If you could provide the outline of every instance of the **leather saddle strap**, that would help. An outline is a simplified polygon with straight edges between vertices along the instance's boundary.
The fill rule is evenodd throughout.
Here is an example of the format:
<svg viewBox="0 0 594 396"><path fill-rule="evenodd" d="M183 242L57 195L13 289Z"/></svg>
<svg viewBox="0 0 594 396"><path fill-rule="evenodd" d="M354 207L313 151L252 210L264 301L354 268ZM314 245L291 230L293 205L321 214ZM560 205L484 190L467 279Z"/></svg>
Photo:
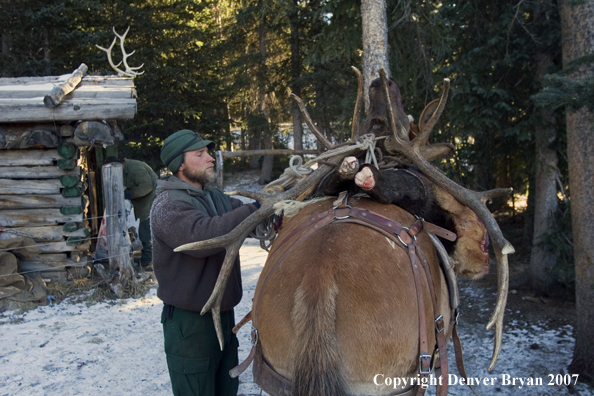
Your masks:
<svg viewBox="0 0 594 396"><path fill-rule="evenodd" d="M281 240L275 240L274 242L277 249L285 243L289 241L302 231L321 219L333 214L334 210L332 208L316 215L311 218L306 222L289 233L286 237Z"/></svg>
<svg viewBox="0 0 594 396"><path fill-rule="evenodd" d="M379 214L372 211L359 209L354 207L340 208L335 211L337 217L346 216L354 217L370 221L396 233L399 234L403 226L398 223ZM422 228L438 236L451 241L455 241L457 239L457 235L450 231L421 219L421 222L417 222L419 225L419 230Z"/></svg>
<svg viewBox="0 0 594 396"><path fill-rule="evenodd" d="M432 223L430 223L424 220L422 220L423 228L427 231L432 233L443 238L452 242L456 241L458 235L448 230L438 226Z"/></svg>
<svg viewBox="0 0 594 396"><path fill-rule="evenodd" d="M433 308L434 316L436 320L436 339L439 352L441 375L446 380L443 382L438 382L436 394L438 396L447 396L448 386L448 367L447 352L445 338L445 325L443 317L439 312L437 304L437 301L433 279L427 260L421 249L417 249L417 253L423 266L428 284L430 292ZM415 239L414 244L419 243Z"/></svg>
<svg viewBox="0 0 594 396"><path fill-rule="evenodd" d="M387 235L384 230L399 234L398 240L391 233L387 236L401 246L407 246L412 266L419 311L420 363L422 372L428 371L429 362L424 361L428 356L428 347L424 301L420 281L420 264L422 262L432 301L434 315L436 319L441 316L438 311L436 296L431 272L426 259L415 237L423 228L424 222L420 220L416 222L409 228L404 228L398 223L373 212L361 211L356 208L350 208L348 217L336 221L357 223L365 225ZM448 367L444 333L445 332L443 317L436 325L436 336L442 375L446 377L446 383L438 386L437 392L438 396L447 396L447 381ZM420 388L418 395L423 395L425 390ZM437 330L440 325L441 331ZM403 230L407 230L405 235Z"/></svg>
<svg viewBox="0 0 594 396"><path fill-rule="evenodd" d="M425 305L422 291L422 287L419 267L420 265L416 252L416 246L412 243L408 243L408 252L411 263L417 298L419 330L419 346L420 352L419 356L420 372L420 377L422 381L425 377L428 381L430 370L430 356L428 353L428 342ZM419 387L417 394L421 396L425 393L425 389L423 387ZM404 242L407 243L406 239Z"/></svg>
<svg viewBox="0 0 594 396"><path fill-rule="evenodd" d="M229 371L229 374L231 378L235 378L237 377L247 369L254 359L255 358L256 350L256 346L254 345L251 349L249 354L247 358L241 363L240 364Z"/></svg>
<svg viewBox="0 0 594 396"><path fill-rule="evenodd" d="M461 342L457 332L457 325L455 322L454 324L452 336L454 347L456 364L460 375L465 379L469 378L466 373L463 358L463 352ZM474 394L474 395L478 396L478 394L472 386L466 380L466 383L471 390Z"/></svg>

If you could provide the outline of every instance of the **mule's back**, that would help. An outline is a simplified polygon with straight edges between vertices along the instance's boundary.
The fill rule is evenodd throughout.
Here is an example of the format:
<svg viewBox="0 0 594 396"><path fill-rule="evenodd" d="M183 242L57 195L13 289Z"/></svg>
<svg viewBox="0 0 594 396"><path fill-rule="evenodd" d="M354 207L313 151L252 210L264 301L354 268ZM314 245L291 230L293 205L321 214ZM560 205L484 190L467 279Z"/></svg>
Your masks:
<svg viewBox="0 0 594 396"><path fill-rule="evenodd" d="M374 384L374 376L411 378L417 376L419 357L419 333L417 299L408 252L379 232L362 225L346 223L331 223L300 241L300 235L304 235L310 227L300 228L315 216L331 208L331 201L321 201L306 208L293 218L285 220L271 251L257 286L254 299L255 322L263 357L278 374L293 382L295 395L306 394L332 395L337 394L389 394L394 388ZM449 310L446 285L441 274L432 243L424 231L417 237L432 270L439 309L449 323ZM358 208L367 209L396 221L405 226L410 226L415 220L411 215L394 205L381 205L365 198L350 203ZM433 310L426 309L426 320L429 345L434 345ZM423 294L426 307L432 307L427 286L423 276ZM259 384L266 390L266 384Z"/></svg>

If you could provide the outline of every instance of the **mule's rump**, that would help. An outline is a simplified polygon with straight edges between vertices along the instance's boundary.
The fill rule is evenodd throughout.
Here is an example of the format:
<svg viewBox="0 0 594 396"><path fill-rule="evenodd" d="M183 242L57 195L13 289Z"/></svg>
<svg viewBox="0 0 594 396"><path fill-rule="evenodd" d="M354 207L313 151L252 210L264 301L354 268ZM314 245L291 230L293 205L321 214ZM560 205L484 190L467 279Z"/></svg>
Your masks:
<svg viewBox="0 0 594 396"><path fill-rule="evenodd" d="M294 382L294 393L299 394L299 388L327 395L336 387L344 394L388 394L394 391L393 387L375 385L373 379L376 374L394 377L417 377L419 362L419 333L417 299L410 260L407 251L379 232L358 224L332 223L313 233L299 244L294 243L299 237L291 233L314 216L331 208L332 202L325 201L307 207L293 218L286 220L273 246L256 288L254 300L260 344L264 358L280 375ZM420 246L427 258L433 277L438 309L449 324L450 312L446 285L438 263L434 247L427 233L422 231L418 236ZM375 212L408 227L416 221L410 214L393 205L382 205L367 199L351 201L353 206ZM435 345L433 310L426 309L428 345ZM427 284L423 277L422 287L426 307L432 306Z"/></svg>

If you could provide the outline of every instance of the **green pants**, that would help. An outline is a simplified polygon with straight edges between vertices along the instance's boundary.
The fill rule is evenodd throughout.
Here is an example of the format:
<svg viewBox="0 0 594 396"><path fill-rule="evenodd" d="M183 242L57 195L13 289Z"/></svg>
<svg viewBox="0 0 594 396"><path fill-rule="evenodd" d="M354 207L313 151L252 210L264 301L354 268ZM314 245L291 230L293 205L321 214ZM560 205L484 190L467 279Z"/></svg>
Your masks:
<svg viewBox="0 0 594 396"><path fill-rule="evenodd" d="M139 235L139 240L141 241L143 246L142 250L141 261L141 265L146 266L152 263L152 245L150 225L150 218L149 218L141 222L140 221L138 233Z"/></svg>
<svg viewBox="0 0 594 396"><path fill-rule="evenodd" d="M162 320L164 336L165 351L174 396L236 396L238 391L239 379L229 377L229 370L238 365L238 339L231 331L235 323L233 310L221 314L222 325L225 343L223 352L221 351L215 330L211 313L201 316L199 312L188 311L175 308L170 313L166 305L163 311Z"/></svg>

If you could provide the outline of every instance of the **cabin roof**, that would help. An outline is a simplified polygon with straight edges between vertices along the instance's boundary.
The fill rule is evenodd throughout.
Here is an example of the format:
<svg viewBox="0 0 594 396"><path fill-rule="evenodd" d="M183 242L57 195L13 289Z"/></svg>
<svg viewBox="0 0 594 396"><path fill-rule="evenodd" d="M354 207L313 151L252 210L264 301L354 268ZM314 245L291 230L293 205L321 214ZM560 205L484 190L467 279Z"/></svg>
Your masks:
<svg viewBox="0 0 594 396"><path fill-rule="evenodd" d="M132 119L136 112L136 94L133 79L129 77L85 75L73 91L66 95L60 104L55 107L47 107L44 103L44 97L50 94L53 88L68 80L71 74L59 76L35 77L0 78L0 123L59 121L123 119Z"/></svg>

